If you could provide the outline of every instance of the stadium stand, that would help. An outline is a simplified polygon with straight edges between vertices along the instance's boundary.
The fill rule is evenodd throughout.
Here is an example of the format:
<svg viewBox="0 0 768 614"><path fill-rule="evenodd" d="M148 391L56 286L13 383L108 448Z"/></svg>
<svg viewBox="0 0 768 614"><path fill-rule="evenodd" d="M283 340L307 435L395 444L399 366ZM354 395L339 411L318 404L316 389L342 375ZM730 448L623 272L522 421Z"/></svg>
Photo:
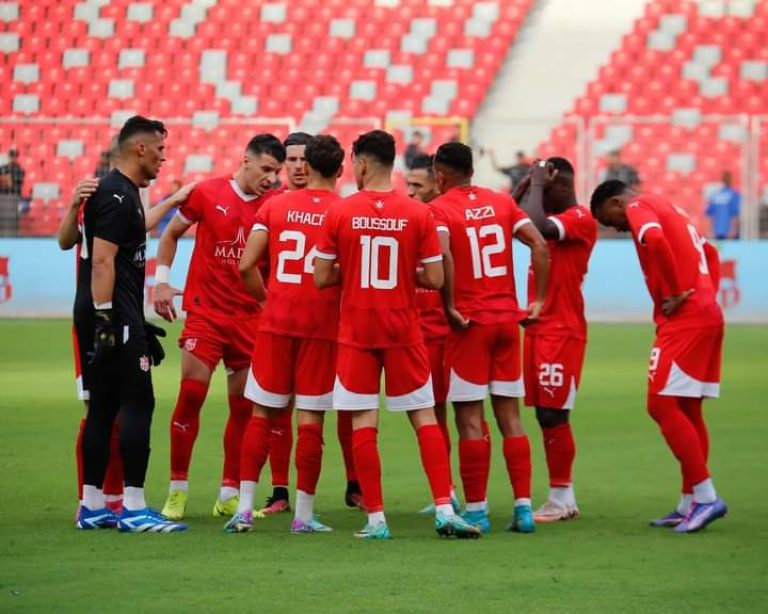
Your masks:
<svg viewBox="0 0 768 614"><path fill-rule="evenodd" d="M768 3L764 0L704 0L697 2L674 0L653 0L622 43L563 120L538 149L539 156L568 155L575 159L588 157L582 168L591 170L590 186L599 181L604 153L621 148L623 160L638 169L648 188L668 193L701 224L707 193L719 182L723 169L733 170L738 185L746 181L759 181L757 195L768 204L768 105ZM586 143L579 142L580 126L588 126ZM756 145L757 151L746 151Z"/></svg>
<svg viewBox="0 0 768 614"><path fill-rule="evenodd" d="M172 178L190 179L229 169L243 141L244 125L284 135L290 127L333 132L347 146L360 131L384 124L393 117L430 116L473 117L534 0L502 0L478 3L468 0L297 0L278 2L243 2L239 0L167 0L161 3L120 0L27 0L0 3L0 78L5 87L0 103L0 151L15 145L27 172L24 194L32 197L30 209L22 220L21 234L52 234L76 179L91 174L116 125L135 112L167 120L172 133L166 166L153 196L157 197ZM446 138L450 127L435 128L432 137L437 143Z"/></svg>

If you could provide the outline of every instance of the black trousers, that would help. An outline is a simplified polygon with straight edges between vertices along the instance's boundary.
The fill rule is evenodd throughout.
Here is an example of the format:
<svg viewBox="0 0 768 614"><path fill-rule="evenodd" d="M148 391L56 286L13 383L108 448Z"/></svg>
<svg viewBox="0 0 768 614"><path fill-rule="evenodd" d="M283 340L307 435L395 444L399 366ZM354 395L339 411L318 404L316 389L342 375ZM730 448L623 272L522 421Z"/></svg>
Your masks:
<svg viewBox="0 0 768 614"><path fill-rule="evenodd" d="M89 366L90 403L82 441L84 484L101 488L109 458L111 433L116 415L122 410L120 424L120 445L126 487L143 487L150 453L150 429L155 402L150 370L150 361L143 323L132 325L116 325L117 346L113 357L108 362Z"/></svg>

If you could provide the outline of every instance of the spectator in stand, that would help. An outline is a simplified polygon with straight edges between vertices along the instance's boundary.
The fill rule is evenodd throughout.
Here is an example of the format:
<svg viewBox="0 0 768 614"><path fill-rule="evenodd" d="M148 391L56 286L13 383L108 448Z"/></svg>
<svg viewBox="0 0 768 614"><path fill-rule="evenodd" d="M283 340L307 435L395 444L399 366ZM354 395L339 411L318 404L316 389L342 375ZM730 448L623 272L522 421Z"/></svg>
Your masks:
<svg viewBox="0 0 768 614"><path fill-rule="evenodd" d="M159 221L155 229L155 236L161 237L165 228L176 213L176 208L170 208L164 216ZM170 191L157 202L153 207L156 207L165 201L178 191L183 185L181 181L175 178L172 182Z"/></svg>
<svg viewBox="0 0 768 614"><path fill-rule="evenodd" d="M13 237L18 236L20 216L29 210L29 201L20 197L24 183L25 171L18 163L18 151L12 147L8 152L8 162L0 167L0 237Z"/></svg>
<svg viewBox="0 0 768 614"><path fill-rule="evenodd" d="M496 159L494 150L490 148L485 148L485 152L489 154L492 166L496 171L505 175L509 178L510 182L509 191L512 192L519 183L528 175L530 167L530 163L523 151L516 151L516 164L509 166L501 166Z"/></svg>
<svg viewBox="0 0 768 614"><path fill-rule="evenodd" d="M423 140L424 136L422 132L416 129L412 134L409 142L404 153L404 160L406 168L410 170L412 166L414 159L421 154L425 153L422 148Z"/></svg>
<svg viewBox="0 0 768 614"><path fill-rule="evenodd" d="M741 194L732 187L732 172L724 171L722 177L722 187L710 197L707 205L706 214L711 220L713 238L717 240L738 239L740 227Z"/></svg>
<svg viewBox="0 0 768 614"><path fill-rule="evenodd" d="M5 194L10 194L20 196L24 181L25 171L18 163L18 151L12 147L8 152L8 163L0 166L0 193Z"/></svg>
<svg viewBox="0 0 768 614"><path fill-rule="evenodd" d="M599 181L603 182L611 180L619 180L626 184L630 190L638 191L641 181L637 171L633 166L622 162L620 149L609 152L608 161L608 165Z"/></svg>
<svg viewBox="0 0 768 614"><path fill-rule="evenodd" d="M94 172L95 177L98 179L102 179L110 172L111 166L110 162L112 158L110 150L101 151L99 163Z"/></svg>

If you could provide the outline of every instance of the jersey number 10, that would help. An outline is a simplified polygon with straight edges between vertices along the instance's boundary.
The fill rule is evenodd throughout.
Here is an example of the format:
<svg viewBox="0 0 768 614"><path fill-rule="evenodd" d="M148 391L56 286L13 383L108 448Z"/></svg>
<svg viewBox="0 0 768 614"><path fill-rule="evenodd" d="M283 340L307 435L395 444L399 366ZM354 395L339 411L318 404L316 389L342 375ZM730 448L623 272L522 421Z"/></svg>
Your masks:
<svg viewBox="0 0 768 614"><path fill-rule="evenodd" d="M360 240L361 248L361 288L366 289L372 288L385 290L395 288L397 284L398 260L398 240L394 237L361 235ZM380 264L384 250L389 251L389 265L387 270L383 275L380 269Z"/></svg>

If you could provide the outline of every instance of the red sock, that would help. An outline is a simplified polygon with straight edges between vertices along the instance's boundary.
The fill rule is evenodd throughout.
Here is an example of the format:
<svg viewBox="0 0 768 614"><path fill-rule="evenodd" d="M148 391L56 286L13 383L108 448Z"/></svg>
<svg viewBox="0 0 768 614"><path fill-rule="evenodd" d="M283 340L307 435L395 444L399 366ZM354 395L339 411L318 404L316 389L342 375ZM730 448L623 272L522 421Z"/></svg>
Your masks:
<svg viewBox="0 0 768 614"><path fill-rule="evenodd" d="M516 499L523 498L531 499L531 460L530 445L527 435L516 437L503 438L503 451L510 481Z"/></svg>
<svg viewBox="0 0 768 614"><path fill-rule="evenodd" d="M75 451L76 455L77 484L78 490L78 501L82 501L83 477L82 441L83 433L85 426L86 418L82 418L80 422L76 439L76 447Z"/></svg>
<svg viewBox="0 0 768 614"><path fill-rule="evenodd" d="M365 508L368 514L383 511L383 498L381 478L381 466L379 453L377 445L377 437L378 429L370 427L353 430L353 448L354 462L358 479L363 496Z"/></svg>
<svg viewBox="0 0 768 614"><path fill-rule="evenodd" d="M459 459L460 475L462 480L466 503L478 503L486 500L487 492L487 486L490 464L490 442L486 439L459 439Z"/></svg>
<svg viewBox="0 0 768 614"><path fill-rule="evenodd" d="M572 482L572 468L576 451L571 427L569 422L552 427L542 427L543 439L549 475L549 487L568 487Z"/></svg>
<svg viewBox="0 0 768 614"><path fill-rule="evenodd" d="M269 453L270 429L270 420L260 416L251 416L247 424L242 441L241 453L240 480L258 482L262 468L266 462Z"/></svg>
<svg viewBox="0 0 768 614"><path fill-rule="evenodd" d="M658 424L668 446L680 463L684 487L690 485L692 493L692 485L697 484L709 478L709 474L705 455L696 429L691 421L681 408L678 398L658 395L649 395L648 402L648 411L651 416Z"/></svg>
<svg viewBox="0 0 768 614"><path fill-rule="evenodd" d="M444 439L446 450L448 455L449 477L451 485L454 484L451 467L450 457L451 451L451 445L450 430L447 421L446 406L442 406L441 410L436 409L435 414Z"/></svg>
<svg viewBox="0 0 768 614"><path fill-rule="evenodd" d="M435 505L447 504L451 503L450 492L451 494L450 466L444 437L438 424L421 426L417 431L417 435L422 465L427 476Z"/></svg>
<svg viewBox="0 0 768 614"><path fill-rule="evenodd" d="M704 456L705 463L708 460L709 444L708 430L703 416L702 407L702 398L680 398L679 403L682 410L693 425L697 433L701 449ZM689 483L684 480L682 492L686 494L693 494L693 483Z"/></svg>
<svg viewBox="0 0 768 614"><path fill-rule="evenodd" d="M355 471L353 454L352 449L352 412L340 411L337 414L337 434L343 457L345 468L347 481L356 481L357 477Z"/></svg>
<svg viewBox="0 0 768 614"><path fill-rule="evenodd" d="M240 463L241 449L244 433L252 413L252 401L240 395L228 395L229 414L223 438L224 452L224 460L221 486L226 486L238 488L240 479Z"/></svg>
<svg viewBox="0 0 768 614"><path fill-rule="evenodd" d="M297 489L314 496L321 471L323 449L322 426L318 424L306 424L298 426L298 435L296 449Z"/></svg>
<svg viewBox="0 0 768 614"><path fill-rule="evenodd" d="M274 412L270 425L270 441L269 456L272 479L272 486L278 486L287 487L289 483L289 474L291 454L293 443L292 421L293 410L288 409Z"/></svg>
<svg viewBox="0 0 768 614"><path fill-rule="evenodd" d="M114 421L111 439L110 455L103 484L103 491L104 495L117 496L122 496L123 492L123 467L120 446L120 422L119 417Z"/></svg>
<svg viewBox="0 0 768 614"><path fill-rule="evenodd" d="M182 379L178 399L172 416L170 429L171 449L171 480L187 480L193 447L199 430L199 415L208 391L208 384L199 380Z"/></svg>

